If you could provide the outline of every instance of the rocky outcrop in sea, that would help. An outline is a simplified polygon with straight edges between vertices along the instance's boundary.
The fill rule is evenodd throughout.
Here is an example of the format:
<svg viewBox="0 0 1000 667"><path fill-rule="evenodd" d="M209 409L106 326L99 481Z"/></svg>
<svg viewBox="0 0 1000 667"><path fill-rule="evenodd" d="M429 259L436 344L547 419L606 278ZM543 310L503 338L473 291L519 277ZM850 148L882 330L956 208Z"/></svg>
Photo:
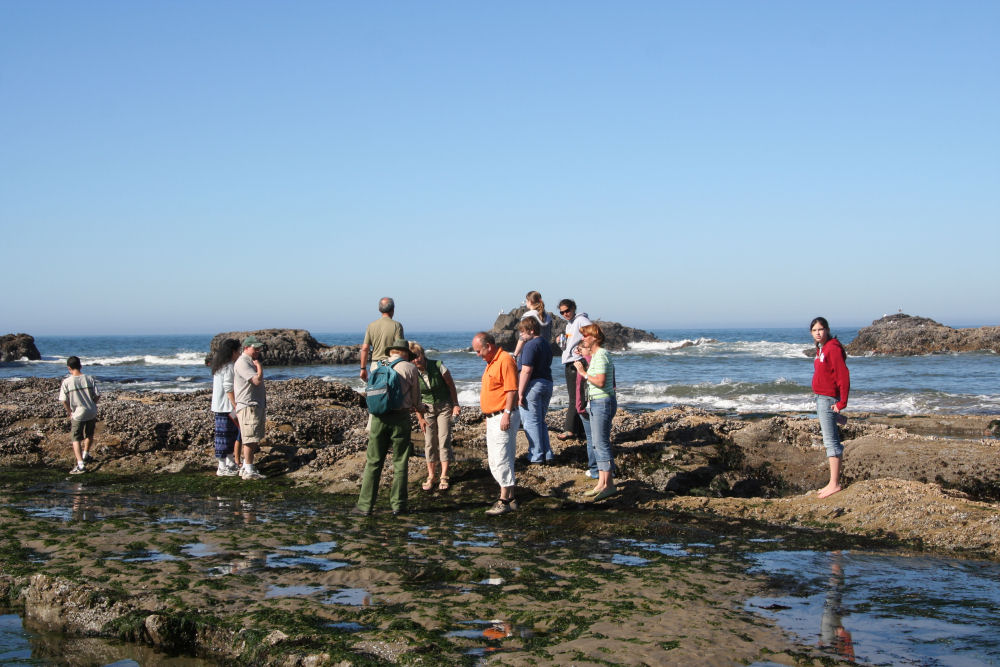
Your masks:
<svg viewBox="0 0 1000 667"><path fill-rule="evenodd" d="M861 329L855 339L845 346L847 353L856 356L875 354L905 356L940 353L987 351L1000 352L1000 326L959 329L948 327L928 318L913 316L901 313L886 316Z"/></svg>
<svg viewBox="0 0 1000 667"><path fill-rule="evenodd" d="M211 358L221 341L227 338L234 338L241 341L247 336L252 334L263 343L262 358L264 364L288 366L322 364L351 364L360 362L360 345L352 346L331 346L318 342L307 330L289 329L266 329L262 330L220 333L213 337L206 363L210 362Z"/></svg>
<svg viewBox="0 0 1000 667"><path fill-rule="evenodd" d="M0 337L0 362L10 362L25 359L32 361L36 361L41 359L41 355L35 344L33 336L23 333L9 334Z"/></svg>
<svg viewBox="0 0 1000 667"><path fill-rule="evenodd" d="M605 347L610 350L622 350L627 349L629 343L638 342L654 342L660 340L650 332L626 326L616 322L595 320L606 336ZM498 316L490 332L495 338L499 346L508 351L512 351L516 346L518 338L517 324L528 308L522 306L514 309L507 313ZM554 354L561 354L561 350L556 344L556 339L565 333L567 323L565 319L557 314L549 312L549 317L553 320L552 335L550 342Z"/></svg>

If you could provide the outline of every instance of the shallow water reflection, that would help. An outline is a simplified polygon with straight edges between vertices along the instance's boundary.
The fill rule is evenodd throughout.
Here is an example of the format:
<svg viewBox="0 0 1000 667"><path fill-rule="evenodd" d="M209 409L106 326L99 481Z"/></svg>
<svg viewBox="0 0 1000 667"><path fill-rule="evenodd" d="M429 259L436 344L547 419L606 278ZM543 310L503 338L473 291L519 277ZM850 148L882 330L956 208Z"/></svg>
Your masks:
<svg viewBox="0 0 1000 667"><path fill-rule="evenodd" d="M180 656L171 656L147 646L91 637L68 637L55 633L33 628L31 624L25 625L20 615L0 613L0 665L7 667L23 667L45 665L104 665L108 667L156 666L161 667L210 667L214 662L196 658Z"/></svg>
<svg viewBox="0 0 1000 667"><path fill-rule="evenodd" d="M780 626L839 657L870 664L975 665L1000 663L1000 648L994 632L1000 625L1000 565L990 562L838 552L778 551L751 555L756 570L769 574L776 594L749 599L745 608L775 619Z"/></svg>

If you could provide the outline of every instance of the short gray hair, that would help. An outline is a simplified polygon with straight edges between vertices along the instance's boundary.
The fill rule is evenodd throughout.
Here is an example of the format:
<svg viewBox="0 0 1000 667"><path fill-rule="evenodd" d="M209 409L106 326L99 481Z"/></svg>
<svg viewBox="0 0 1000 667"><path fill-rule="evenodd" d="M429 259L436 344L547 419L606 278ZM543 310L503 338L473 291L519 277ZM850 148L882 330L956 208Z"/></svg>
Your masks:
<svg viewBox="0 0 1000 667"><path fill-rule="evenodd" d="M380 313L390 313L394 312L394 300L389 297L383 297L379 302L379 307L378 309Z"/></svg>

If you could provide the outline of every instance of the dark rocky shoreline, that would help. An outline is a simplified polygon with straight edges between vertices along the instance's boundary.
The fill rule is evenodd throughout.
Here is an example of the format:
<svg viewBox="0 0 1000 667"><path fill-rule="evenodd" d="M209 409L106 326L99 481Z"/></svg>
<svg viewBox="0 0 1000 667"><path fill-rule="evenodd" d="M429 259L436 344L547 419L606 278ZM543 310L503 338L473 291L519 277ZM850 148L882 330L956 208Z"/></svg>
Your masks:
<svg viewBox="0 0 1000 667"><path fill-rule="evenodd" d="M1000 354L1000 327L982 327L963 329L953 329L928 318L899 314L885 316L859 331L857 336L844 347L850 355L859 356L874 354L906 356L928 354L987 351Z"/></svg>

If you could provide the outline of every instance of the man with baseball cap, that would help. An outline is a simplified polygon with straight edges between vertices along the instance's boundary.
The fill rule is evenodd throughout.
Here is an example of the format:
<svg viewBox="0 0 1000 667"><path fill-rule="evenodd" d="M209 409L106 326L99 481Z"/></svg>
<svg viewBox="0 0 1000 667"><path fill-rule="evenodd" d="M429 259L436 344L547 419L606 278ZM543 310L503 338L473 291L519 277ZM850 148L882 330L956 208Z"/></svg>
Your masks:
<svg viewBox="0 0 1000 667"><path fill-rule="evenodd" d="M234 389L237 413L243 442L243 465L239 476L245 480L263 479L265 476L258 472L253 463L255 455L265 437L266 396L260 352L264 345L253 335L249 335L242 341L243 352L234 365Z"/></svg>

